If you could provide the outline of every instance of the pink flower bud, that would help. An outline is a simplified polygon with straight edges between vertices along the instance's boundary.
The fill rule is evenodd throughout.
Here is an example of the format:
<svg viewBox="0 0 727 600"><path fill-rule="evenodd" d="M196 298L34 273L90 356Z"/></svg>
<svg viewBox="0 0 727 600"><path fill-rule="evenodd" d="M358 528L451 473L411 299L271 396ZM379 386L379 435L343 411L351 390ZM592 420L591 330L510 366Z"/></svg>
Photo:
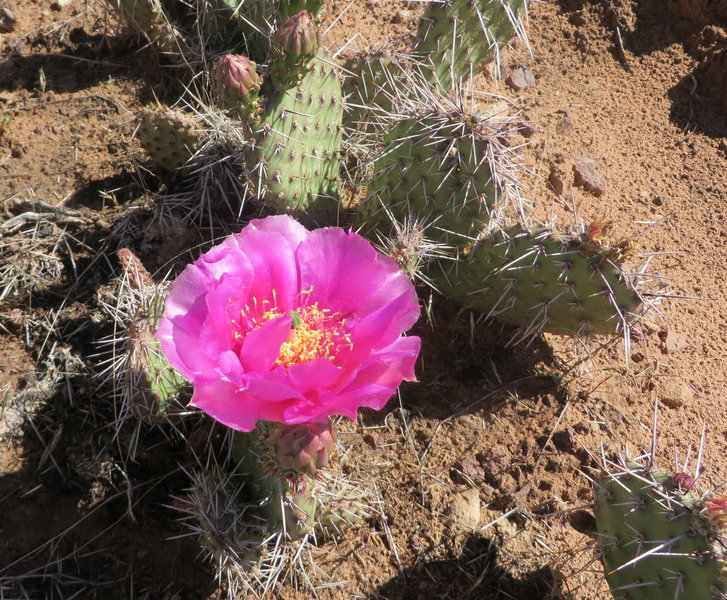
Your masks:
<svg viewBox="0 0 727 600"><path fill-rule="evenodd" d="M314 17L310 12L303 10L285 20L273 34L271 38L271 47L278 55L294 58L314 57L319 47L319 36Z"/></svg>
<svg viewBox="0 0 727 600"><path fill-rule="evenodd" d="M213 66L213 79L219 95L223 101L229 100L247 102L255 102L263 80L255 70L256 64L243 55L228 54L218 59Z"/></svg>

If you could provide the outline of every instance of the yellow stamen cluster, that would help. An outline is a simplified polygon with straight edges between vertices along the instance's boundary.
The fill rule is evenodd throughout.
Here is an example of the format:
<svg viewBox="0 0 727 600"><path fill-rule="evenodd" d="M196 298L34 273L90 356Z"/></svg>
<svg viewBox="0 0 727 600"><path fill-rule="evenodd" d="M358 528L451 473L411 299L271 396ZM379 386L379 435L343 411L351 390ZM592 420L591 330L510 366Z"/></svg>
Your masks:
<svg viewBox="0 0 727 600"><path fill-rule="evenodd" d="M329 309L319 309L317 302L299 310L300 321L297 327L292 329L288 338L281 346L280 354L275 364L281 366L286 366L303 363L314 359L323 357L332 360L339 348L347 346L352 348L351 336L342 329L345 324L338 314L333 312Z"/></svg>
<svg viewBox="0 0 727 600"><path fill-rule="evenodd" d="M317 302L287 313L275 306L275 296L273 302L265 300L258 304L257 298L253 299L253 309L246 305L240 314L244 317L252 318L253 328L258 328L269 320L289 314L294 318L289 336L281 346L275 365L287 367L294 364L300 364L319 358L333 360L340 349L352 347L351 337L345 330L345 321L340 314L327 308L320 308ZM234 334L235 339L242 341L246 334L239 331ZM308 290L302 294L309 294L311 290Z"/></svg>

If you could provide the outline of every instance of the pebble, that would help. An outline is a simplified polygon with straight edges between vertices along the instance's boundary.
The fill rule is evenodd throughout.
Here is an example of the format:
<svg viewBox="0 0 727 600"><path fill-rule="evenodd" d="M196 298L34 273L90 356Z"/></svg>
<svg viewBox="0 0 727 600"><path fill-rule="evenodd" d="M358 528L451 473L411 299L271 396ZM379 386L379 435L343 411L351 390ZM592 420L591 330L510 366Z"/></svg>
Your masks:
<svg viewBox="0 0 727 600"><path fill-rule="evenodd" d="M573 120L567 115L559 120L555 127L555 131L557 135L564 136L568 136L574 133L575 128L575 124Z"/></svg>
<svg viewBox="0 0 727 600"><path fill-rule="evenodd" d="M660 381L657 391L659 398L663 404L671 408L678 408L689 402L692 398L694 394L693 390L684 380L677 378L671 378Z"/></svg>
<svg viewBox="0 0 727 600"><path fill-rule="evenodd" d="M70 5L71 4L73 0L54 0L51 4L51 8L54 10L60 10L65 7Z"/></svg>
<svg viewBox="0 0 727 600"><path fill-rule="evenodd" d="M0 33L8 33L13 31L17 22L17 18L13 12L8 8L0 5Z"/></svg>
<svg viewBox="0 0 727 600"><path fill-rule="evenodd" d="M479 526L480 521L481 511L479 491L475 488L472 488L454 496L449 506L448 513L455 524L465 529L474 530Z"/></svg>
<svg viewBox="0 0 727 600"><path fill-rule="evenodd" d="M726 157L727 155L727 138L722 138L724 139L721 139L718 145L718 150L722 151L725 155Z"/></svg>
<svg viewBox="0 0 727 600"><path fill-rule="evenodd" d="M580 162L573 165L574 183L577 186L582 187L588 192L596 196L600 196L605 192L606 184L605 177L596 169L592 166L583 162Z"/></svg>
<svg viewBox="0 0 727 600"><path fill-rule="evenodd" d="M506 80L507 85L518 92L532 85L535 81L535 77L532 71L524 67L518 67L512 72Z"/></svg>
<svg viewBox="0 0 727 600"><path fill-rule="evenodd" d="M669 328L666 333L664 340L664 350L669 354L673 354L677 352L683 348L686 344L684 338L675 331Z"/></svg>

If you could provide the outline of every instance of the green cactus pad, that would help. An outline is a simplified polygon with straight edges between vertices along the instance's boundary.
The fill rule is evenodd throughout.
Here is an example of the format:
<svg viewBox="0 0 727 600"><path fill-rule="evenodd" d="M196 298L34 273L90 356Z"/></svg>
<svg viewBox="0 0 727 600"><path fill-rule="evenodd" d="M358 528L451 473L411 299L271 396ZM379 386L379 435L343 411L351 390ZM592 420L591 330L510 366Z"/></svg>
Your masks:
<svg viewBox="0 0 727 600"><path fill-rule="evenodd" d="M399 120L390 130L385 140L385 146L374 166L374 175L369 187L369 193L361 208L367 227L376 229L379 234L390 235L393 221L401 223L411 217L429 225L428 236L442 244L454 247L463 247L471 243L490 222L491 212L498 204L496 189L492 179L489 144L475 120L456 113L431 113Z"/></svg>
<svg viewBox="0 0 727 600"><path fill-rule="evenodd" d="M165 13L160 0L107 0L108 4L118 12L127 24L144 35L164 52L177 53L177 42L182 36L170 22Z"/></svg>
<svg viewBox="0 0 727 600"><path fill-rule="evenodd" d="M555 233L545 229L526 231L518 226L502 231L497 231L479 240L455 263L443 261L430 274L438 289L493 318L519 326L524 337L544 331L563 334L610 334L623 327L625 318L639 306L641 298L618 265L597 248L577 236Z"/></svg>
<svg viewBox="0 0 727 600"><path fill-rule="evenodd" d="M156 165L167 171L174 171L182 167L196 151L202 142L203 136L194 119L178 111L171 110L165 107L159 107L142 111L139 115L139 125L137 134L142 145Z"/></svg>
<svg viewBox="0 0 727 600"><path fill-rule="evenodd" d="M724 567L724 542L705 513L701 501L673 485L670 478L636 465L622 471L604 473L598 481L595 496L596 533L601 550L608 583L615 600L698 600L713 600L726 598L727 585L721 571Z"/></svg>
<svg viewBox="0 0 727 600"><path fill-rule="evenodd" d="M248 158L250 180L259 198L271 203L281 212L290 212L309 215L324 222L337 213L339 188L338 177L340 161L338 152L341 138L341 123L342 113L341 88L336 69L328 64L324 57L314 59L312 69L298 87L275 95L269 98L261 124L256 135L256 149Z"/></svg>
<svg viewBox="0 0 727 600"><path fill-rule="evenodd" d="M189 388L189 383L171 367L164 356L159 342L152 334L153 328L148 321L139 319L134 327L130 328L127 349L129 358L124 375L127 400L127 405L135 411L139 417L151 418L166 414L170 406L182 396Z"/></svg>
<svg viewBox="0 0 727 600"><path fill-rule="evenodd" d="M422 58L429 61L433 68L431 73L445 89L452 88L460 79L467 79L485 64L498 56L499 48L505 44L517 33L523 33L519 18L525 7L525 0L435 0L430 3L420 21L415 52Z"/></svg>

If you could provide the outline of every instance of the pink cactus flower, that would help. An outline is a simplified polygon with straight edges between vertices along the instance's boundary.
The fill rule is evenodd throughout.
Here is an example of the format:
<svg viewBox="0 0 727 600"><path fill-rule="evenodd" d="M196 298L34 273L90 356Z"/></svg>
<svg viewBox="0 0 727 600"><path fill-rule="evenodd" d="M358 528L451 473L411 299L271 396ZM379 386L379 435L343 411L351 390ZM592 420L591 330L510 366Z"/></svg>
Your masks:
<svg viewBox="0 0 727 600"><path fill-rule="evenodd" d="M418 337L401 337L419 318L419 304L412 284L392 259L378 253L363 237L340 228L326 228L309 231L289 216L273 216L251 222L240 234L232 235L187 267L174 282L157 335L170 364L194 385L192 404L229 427L242 431L252 431L258 419L293 424L312 422L337 413L355 419L358 407L382 408L403 380L415 381L414 366L421 345Z"/></svg>

